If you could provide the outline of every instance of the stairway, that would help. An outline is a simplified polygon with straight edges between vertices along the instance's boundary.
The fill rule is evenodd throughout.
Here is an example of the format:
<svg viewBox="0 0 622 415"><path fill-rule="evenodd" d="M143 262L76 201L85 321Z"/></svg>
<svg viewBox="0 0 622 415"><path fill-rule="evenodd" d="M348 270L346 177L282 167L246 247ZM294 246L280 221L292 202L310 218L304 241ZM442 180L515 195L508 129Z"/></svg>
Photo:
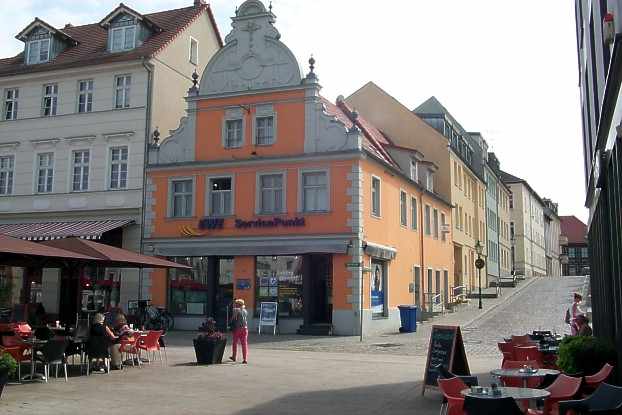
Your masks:
<svg viewBox="0 0 622 415"><path fill-rule="evenodd" d="M297 333L302 335L325 336L331 336L333 329L331 323L312 323L314 324L301 325L297 332Z"/></svg>

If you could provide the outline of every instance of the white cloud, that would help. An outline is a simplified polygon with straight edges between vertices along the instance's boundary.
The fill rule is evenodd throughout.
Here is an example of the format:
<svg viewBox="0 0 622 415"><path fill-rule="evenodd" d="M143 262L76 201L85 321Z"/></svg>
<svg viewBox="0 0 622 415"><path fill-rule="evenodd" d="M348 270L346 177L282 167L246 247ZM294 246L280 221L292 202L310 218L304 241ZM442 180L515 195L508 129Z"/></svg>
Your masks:
<svg viewBox="0 0 622 415"><path fill-rule="evenodd" d="M467 130L481 131L501 161L502 168L529 181L539 194L557 200L562 214L575 214L585 220L587 215L583 207L584 187L573 2L553 2L533 0L518 2L502 2L491 0L387 0L383 2L376 0L272 0L282 40L290 47L306 71L309 54L316 58L316 69L327 97L333 99L340 94L347 95L371 79L412 109L433 94L438 97ZM10 56L20 51L23 45L12 37L37 16L60 28L68 21L75 25L98 21L119 4L115 0L64 0L53 2L45 0L22 0L17 7L4 7L0 19L4 37L0 43L0 56ZM191 5L193 0L129 0L125 3L142 13ZM211 2L223 38L229 32L231 15L240 2L216 0Z"/></svg>

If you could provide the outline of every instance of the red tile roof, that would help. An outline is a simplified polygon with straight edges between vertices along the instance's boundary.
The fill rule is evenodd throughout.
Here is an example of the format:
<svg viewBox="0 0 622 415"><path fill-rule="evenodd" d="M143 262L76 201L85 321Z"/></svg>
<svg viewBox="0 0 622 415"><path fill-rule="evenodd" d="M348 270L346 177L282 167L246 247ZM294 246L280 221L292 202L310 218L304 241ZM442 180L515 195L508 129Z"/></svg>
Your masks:
<svg viewBox="0 0 622 415"><path fill-rule="evenodd" d="M153 34L140 46L129 51L113 53L108 52L106 48L107 38L107 31L97 23L79 26L63 28L63 32L78 42L77 46L69 47L63 51L53 60L47 63L32 65L25 65L23 52L12 58L0 59L0 76L7 76L17 74L38 72L90 65L109 63L131 61L154 56L171 42L186 28L201 15L207 12L221 47L223 43L210 7L206 3L200 5L143 15L163 30Z"/></svg>
<svg viewBox="0 0 622 415"><path fill-rule="evenodd" d="M587 226L583 222L573 215L574 216L560 216L561 228L561 234L567 236L569 244L587 244L586 236L587 232Z"/></svg>

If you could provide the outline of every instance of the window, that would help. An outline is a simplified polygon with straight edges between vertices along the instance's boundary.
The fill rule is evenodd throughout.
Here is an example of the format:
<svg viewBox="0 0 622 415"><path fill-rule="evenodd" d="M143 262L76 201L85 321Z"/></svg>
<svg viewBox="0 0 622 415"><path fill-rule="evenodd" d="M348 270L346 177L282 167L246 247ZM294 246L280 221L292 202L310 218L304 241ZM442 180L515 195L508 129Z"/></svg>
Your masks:
<svg viewBox="0 0 622 415"><path fill-rule="evenodd" d="M28 42L28 60L27 64L35 64L47 62L49 60L50 38L42 39L35 40Z"/></svg>
<svg viewBox="0 0 622 415"><path fill-rule="evenodd" d="M462 207L459 207L459 212L460 230L463 231L464 231L464 225L462 213Z"/></svg>
<svg viewBox="0 0 622 415"><path fill-rule="evenodd" d="M91 112L93 103L93 80L80 80L78 83L78 112L80 113Z"/></svg>
<svg viewBox="0 0 622 415"><path fill-rule="evenodd" d="M259 176L259 181L260 195L259 199L260 203L259 209L259 213L266 214L283 213L285 210L285 205L284 188L283 183L284 179L283 174L267 174Z"/></svg>
<svg viewBox="0 0 622 415"><path fill-rule="evenodd" d="M447 232L445 230L447 226L446 219L446 217L444 213L441 213L441 239L444 243L446 240L446 234Z"/></svg>
<svg viewBox="0 0 622 415"><path fill-rule="evenodd" d="M581 256L584 258L588 258L588 248L584 247L582 247L581 250Z"/></svg>
<svg viewBox="0 0 622 415"><path fill-rule="evenodd" d="M255 141L256 145L269 145L274 143L274 127L273 129L274 120L273 116L266 116L262 117L256 117L256 134Z"/></svg>
<svg viewBox="0 0 622 415"><path fill-rule="evenodd" d="M58 97L58 84L48 84L44 86L44 91L42 103L42 116L52 116L56 115L57 111Z"/></svg>
<svg viewBox="0 0 622 415"><path fill-rule="evenodd" d="M127 188L128 162L128 147L125 146L121 147L112 147L110 150L110 189L123 189Z"/></svg>
<svg viewBox="0 0 622 415"><path fill-rule="evenodd" d="M72 158L72 163L73 167L72 172L72 191L84 191L88 190L89 174L90 153L89 150L81 150L77 151L73 151Z"/></svg>
<svg viewBox="0 0 622 415"><path fill-rule="evenodd" d="M415 197L411 197L411 228L416 231L418 224L417 200Z"/></svg>
<svg viewBox="0 0 622 415"><path fill-rule="evenodd" d="M175 314L187 314L201 316L208 313L207 307L209 290L208 279L208 257L178 257L176 258L168 258L172 261L186 265L191 266L193 269L181 269L171 268L168 270L169 290L169 310ZM229 276L232 272L234 259L228 259L225 264L229 263ZM221 274L223 270L223 259L220 259L220 270Z"/></svg>
<svg viewBox="0 0 622 415"><path fill-rule="evenodd" d="M453 162L454 168L454 184L457 188L459 184L459 177L458 166L456 161Z"/></svg>
<svg viewBox="0 0 622 415"><path fill-rule="evenodd" d="M404 226L408 226L408 208L407 201L406 192L402 190L400 190L400 225Z"/></svg>
<svg viewBox="0 0 622 415"><path fill-rule="evenodd" d="M425 233L427 236L431 235L431 208L428 204L425 207L425 221L424 225Z"/></svg>
<svg viewBox="0 0 622 415"><path fill-rule="evenodd" d="M433 211L433 225L434 239L438 239L439 237L439 218L438 211L439 210L435 209Z"/></svg>
<svg viewBox="0 0 622 415"><path fill-rule="evenodd" d="M372 187L371 191L372 195L372 215L380 217L381 213L381 184L380 179L376 177L372 177Z"/></svg>
<svg viewBox="0 0 622 415"><path fill-rule="evenodd" d="M510 225L510 235L511 239L514 239L515 235L515 229L514 222L511 222Z"/></svg>
<svg viewBox="0 0 622 415"><path fill-rule="evenodd" d="M37 155L37 193L45 193L52 192L53 184L53 153L43 153Z"/></svg>
<svg viewBox="0 0 622 415"><path fill-rule="evenodd" d="M12 194L13 185L14 167L14 156L0 156L0 195L8 195Z"/></svg>
<svg viewBox="0 0 622 415"><path fill-rule="evenodd" d="M191 217L193 212L193 179L181 179L179 180L172 180L170 185L171 193L171 202L170 217Z"/></svg>
<svg viewBox="0 0 622 415"><path fill-rule="evenodd" d="M133 23L133 19L131 20L125 20L121 22L114 24L119 25L125 25L121 27L113 27L111 30L111 51L116 52L128 50L135 48L136 27Z"/></svg>
<svg viewBox="0 0 622 415"><path fill-rule="evenodd" d="M199 64L198 63L198 41L190 36L189 62L195 65Z"/></svg>
<svg viewBox="0 0 622 415"><path fill-rule="evenodd" d="M225 125L226 134L225 137L225 148L237 148L242 146L243 138L243 119L235 119L233 120L226 120Z"/></svg>
<svg viewBox="0 0 622 415"><path fill-rule="evenodd" d="M269 301L278 302L278 309L279 317L303 317L303 263L305 256L257 256L256 260L256 289L255 314L259 315L260 302ZM328 255L313 256L313 266L328 276L330 260Z"/></svg>
<svg viewBox="0 0 622 415"><path fill-rule="evenodd" d="M458 207L453 208L455 209L454 213L455 217L454 220L456 229L459 229L460 227L460 213Z"/></svg>
<svg viewBox="0 0 622 415"><path fill-rule="evenodd" d="M426 180L426 189L431 192L435 191L434 190L434 175L432 171L432 170L427 169Z"/></svg>
<svg viewBox="0 0 622 415"><path fill-rule="evenodd" d="M19 89L14 88L12 89L6 89L4 97L5 97L4 106L4 120L13 120L17 119L19 93Z"/></svg>
<svg viewBox="0 0 622 415"><path fill-rule="evenodd" d="M411 160L410 163L410 179L416 182L418 182L418 165L416 160Z"/></svg>
<svg viewBox="0 0 622 415"><path fill-rule="evenodd" d="M209 178L209 214L213 216L227 216L233 214L233 206L232 177L223 177L219 178Z"/></svg>
<svg viewBox="0 0 622 415"><path fill-rule="evenodd" d="M328 184L327 173L323 171L324 172L303 172L301 176L302 178L302 207L304 212L319 212L328 210Z"/></svg>
<svg viewBox="0 0 622 415"><path fill-rule="evenodd" d="M132 79L131 75L120 75L115 77L115 109L130 108L130 91Z"/></svg>

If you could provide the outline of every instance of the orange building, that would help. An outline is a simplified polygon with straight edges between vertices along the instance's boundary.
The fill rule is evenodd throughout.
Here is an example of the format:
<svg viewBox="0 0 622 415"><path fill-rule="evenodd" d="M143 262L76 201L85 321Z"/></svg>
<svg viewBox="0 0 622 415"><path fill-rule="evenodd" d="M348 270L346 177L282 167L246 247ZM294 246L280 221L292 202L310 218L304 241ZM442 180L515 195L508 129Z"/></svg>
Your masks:
<svg viewBox="0 0 622 415"><path fill-rule="evenodd" d="M400 148L340 99L334 105L322 97L312 58L308 75L302 77L299 64L274 27L275 17L259 0L248 0L238 9L224 47L209 61L199 84L188 90L188 115L170 136L151 146L147 171L143 251L193 265L193 272L179 270L146 272L144 278L153 302L167 307L176 317L176 328L195 329L207 314L224 323L232 298L245 298L252 328L257 326L260 302L277 302L280 332L353 334L397 330L399 323L398 305L415 303L425 307L426 299L442 297L449 275L453 275L451 205L434 191L436 167L415 150Z"/></svg>

